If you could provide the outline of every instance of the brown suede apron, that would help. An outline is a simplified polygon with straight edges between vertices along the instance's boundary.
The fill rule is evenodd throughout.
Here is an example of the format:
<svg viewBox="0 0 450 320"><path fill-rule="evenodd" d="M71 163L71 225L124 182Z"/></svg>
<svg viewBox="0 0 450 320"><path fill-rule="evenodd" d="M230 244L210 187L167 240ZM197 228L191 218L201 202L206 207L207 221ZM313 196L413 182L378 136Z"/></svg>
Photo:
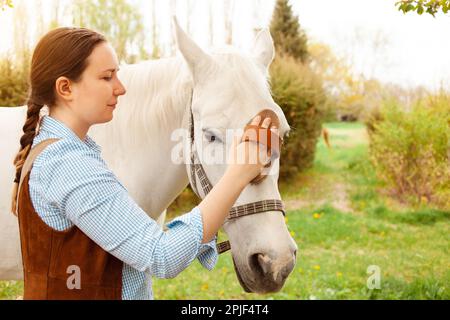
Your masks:
<svg viewBox="0 0 450 320"><path fill-rule="evenodd" d="M29 191L29 176L34 161L43 149L59 139L50 139L42 142L32 149L23 167L18 195L18 213L24 276L24 299L39 300L71 300L75 299L86 300L120 300L122 292L122 272L123 262L104 250L87 236L78 228L74 226L64 231L58 231L50 227L39 217L32 204Z"/></svg>

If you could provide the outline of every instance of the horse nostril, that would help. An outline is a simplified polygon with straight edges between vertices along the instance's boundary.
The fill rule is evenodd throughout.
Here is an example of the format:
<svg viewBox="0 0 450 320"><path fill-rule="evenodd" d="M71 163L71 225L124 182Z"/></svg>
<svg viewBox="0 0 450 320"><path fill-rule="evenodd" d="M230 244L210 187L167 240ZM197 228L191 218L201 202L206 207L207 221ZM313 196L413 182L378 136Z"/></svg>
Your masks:
<svg viewBox="0 0 450 320"><path fill-rule="evenodd" d="M270 272L271 270L272 260L266 255L262 254L258 254L258 262L264 274L266 274Z"/></svg>
<svg viewBox="0 0 450 320"><path fill-rule="evenodd" d="M258 274L263 277L267 280L272 279L274 283L281 284L287 277L291 272L295 264L296 258L296 250L290 252L291 254L289 258L286 255L286 260L282 259L279 261L272 259L268 254L258 253L254 254L250 256L250 267L252 271ZM281 262L285 260L285 264Z"/></svg>
<svg viewBox="0 0 450 320"><path fill-rule="evenodd" d="M251 269L255 272L259 273L262 275L264 275L270 272L271 266L271 259L266 255L261 253L257 253L250 256L250 263Z"/></svg>

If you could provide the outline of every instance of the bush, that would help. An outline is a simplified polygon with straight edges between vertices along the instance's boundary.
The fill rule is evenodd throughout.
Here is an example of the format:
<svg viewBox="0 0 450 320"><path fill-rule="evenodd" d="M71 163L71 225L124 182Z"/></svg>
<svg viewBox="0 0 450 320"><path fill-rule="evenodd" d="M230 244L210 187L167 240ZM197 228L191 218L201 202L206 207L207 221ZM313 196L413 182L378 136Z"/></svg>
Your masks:
<svg viewBox="0 0 450 320"><path fill-rule="evenodd" d="M294 59L284 56L275 60L271 67L271 81L272 93L275 101L283 110L292 129L289 137L283 146L281 157L280 178L284 180L288 180L303 170L312 166L314 160L316 144L322 129L322 121L325 114L324 110L325 94L320 80L309 68L309 67L295 61Z"/></svg>
<svg viewBox="0 0 450 320"><path fill-rule="evenodd" d="M25 104L27 96L28 84L27 77L28 79L28 70L27 66L23 67L19 64L14 62L10 57L6 56L0 58L0 106L20 106Z"/></svg>
<svg viewBox="0 0 450 320"><path fill-rule="evenodd" d="M400 200L409 201L415 204L428 203L434 204L445 209L450 209L450 168L449 164L450 152L450 99L444 95L440 95L422 100L416 103L410 112L402 111L398 102L392 101L384 104L378 114L371 119L369 128L370 144L370 157L376 169L378 177L386 183L393 195L397 196Z"/></svg>

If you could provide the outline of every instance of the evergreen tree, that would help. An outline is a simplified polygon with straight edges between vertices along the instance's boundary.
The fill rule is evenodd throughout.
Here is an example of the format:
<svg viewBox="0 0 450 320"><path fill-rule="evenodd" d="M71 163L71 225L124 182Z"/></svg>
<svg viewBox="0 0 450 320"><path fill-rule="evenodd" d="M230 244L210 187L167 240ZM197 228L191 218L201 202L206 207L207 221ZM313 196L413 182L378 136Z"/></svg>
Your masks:
<svg viewBox="0 0 450 320"><path fill-rule="evenodd" d="M298 17L293 14L292 8L288 0L277 0L276 6L273 15L270 29L273 37L277 53L281 55L286 54L292 56L293 58L302 62L306 62L308 56L307 41L307 37L305 33L301 28L298 19Z"/></svg>

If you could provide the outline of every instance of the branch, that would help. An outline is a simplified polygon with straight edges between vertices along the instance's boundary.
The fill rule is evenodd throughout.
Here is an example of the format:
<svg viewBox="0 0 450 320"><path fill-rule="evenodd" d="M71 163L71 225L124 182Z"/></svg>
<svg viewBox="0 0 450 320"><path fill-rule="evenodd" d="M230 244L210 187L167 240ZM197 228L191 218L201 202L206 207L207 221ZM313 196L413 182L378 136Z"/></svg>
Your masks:
<svg viewBox="0 0 450 320"><path fill-rule="evenodd" d="M408 12L417 12L417 14L421 15L425 12L430 14L435 18L435 14L441 11L445 14L449 13L450 7L450 0L403 0L395 3L399 11L401 11L405 14Z"/></svg>

